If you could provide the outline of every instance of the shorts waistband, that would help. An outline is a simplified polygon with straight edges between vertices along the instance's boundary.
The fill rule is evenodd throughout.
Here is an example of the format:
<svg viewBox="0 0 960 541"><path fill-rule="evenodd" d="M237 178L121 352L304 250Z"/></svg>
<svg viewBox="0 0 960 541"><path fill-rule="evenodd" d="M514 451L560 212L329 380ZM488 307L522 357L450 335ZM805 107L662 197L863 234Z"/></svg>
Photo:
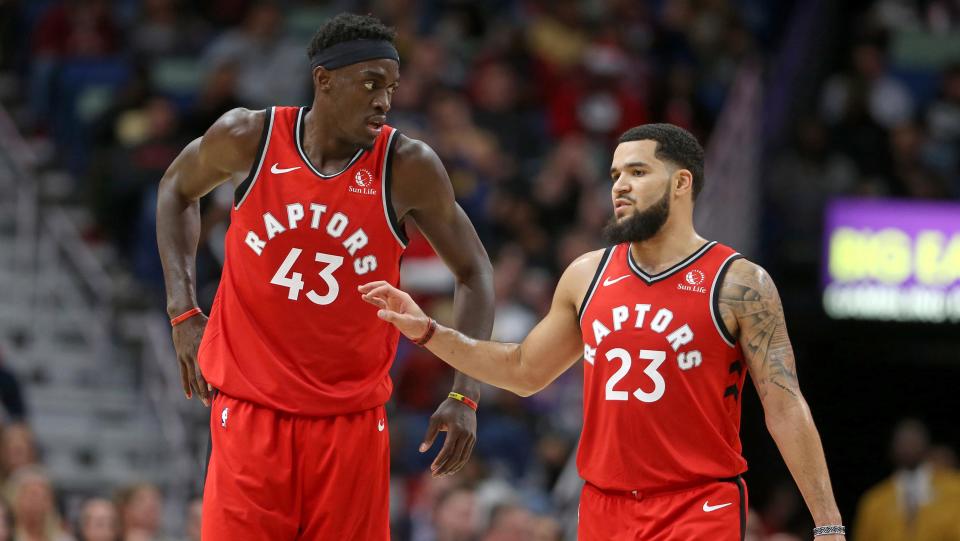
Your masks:
<svg viewBox="0 0 960 541"><path fill-rule="evenodd" d="M728 482L737 484L742 483L742 475L725 478L699 480L685 484L677 485L649 490L614 490L602 488L587 481L586 485L599 492L606 495L630 498L639 501L646 498L676 494L703 487L716 482Z"/></svg>

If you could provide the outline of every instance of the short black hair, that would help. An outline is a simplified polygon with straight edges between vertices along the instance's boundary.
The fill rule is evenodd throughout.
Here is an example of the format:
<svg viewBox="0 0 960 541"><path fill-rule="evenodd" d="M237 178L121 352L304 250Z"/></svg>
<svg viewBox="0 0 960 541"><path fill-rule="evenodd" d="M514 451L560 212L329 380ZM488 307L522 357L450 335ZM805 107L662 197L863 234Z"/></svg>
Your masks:
<svg viewBox="0 0 960 541"><path fill-rule="evenodd" d="M378 19L369 15L360 15L349 13L341 13L322 24L313 37L307 51L308 57L313 58L319 51L340 43L360 39L383 40L394 42L396 31L385 25Z"/></svg>
<svg viewBox="0 0 960 541"><path fill-rule="evenodd" d="M664 123L639 125L629 129L620 136L618 144L635 141L650 140L657 142L655 156L662 161L670 162L674 165L690 171L693 179L693 199L695 200L703 188L704 180L704 149L693 135L686 130L675 125Z"/></svg>

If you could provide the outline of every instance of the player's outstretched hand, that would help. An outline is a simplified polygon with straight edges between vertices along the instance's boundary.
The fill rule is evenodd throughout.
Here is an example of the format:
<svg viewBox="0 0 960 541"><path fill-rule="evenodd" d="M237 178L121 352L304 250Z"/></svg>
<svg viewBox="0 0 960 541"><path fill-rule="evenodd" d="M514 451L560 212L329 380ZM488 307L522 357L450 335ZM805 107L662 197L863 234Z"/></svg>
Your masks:
<svg viewBox="0 0 960 541"><path fill-rule="evenodd" d="M189 400L195 392L205 406L210 406L210 396L211 388L202 375L197 359L199 346L208 320L207 316L201 313L194 316L173 327L172 336L178 359L181 381L185 395Z"/></svg>
<svg viewBox="0 0 960 541"><path fill-rule="evenodd" d="M396 326L404 335L413 340L418 339L424 335L429 325L429 318L407 293L394 287L385 281L376 281L359 286L358 289L362 295L363 300L379 308L378 317Z"/></svg>

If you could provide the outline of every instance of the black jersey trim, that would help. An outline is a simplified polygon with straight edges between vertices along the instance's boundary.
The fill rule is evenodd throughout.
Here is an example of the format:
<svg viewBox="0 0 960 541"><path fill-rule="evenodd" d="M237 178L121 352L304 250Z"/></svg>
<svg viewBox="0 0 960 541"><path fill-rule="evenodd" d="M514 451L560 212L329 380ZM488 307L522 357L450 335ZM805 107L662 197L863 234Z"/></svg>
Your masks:
<svg viewBox="0 0 960 541"><path fill-rule="evenodd" d="M396 212L392 203L392 164L393 148L396 143L398 132L395 128L391 133L386 146L383 169L381 177L382 202L387 223L394 236L403 248L407 247L409 240L402 226L397 219Z"/></svg>
<svg viewBox="0 0 960 541"><path fill-rule="evenodd" d="M740 534L740 540L745 541L747 514L747 504L745 490L745 484L740 474L731 478L724 478L719 480L723 482L731 482L737 486L739 495L739 512Z"/></svg>
<svg viewBox="0 0 960 541"><path fill-rule="evenodd" d="M608 247L604 252L599 263L596 271L590 283L590 284L578 311L578 321L582 321L583 315L598 286L600 279L605 272L610 260L610 257L615 247Z"/></svg>
<svg viewBox="0 0 960 541"><path fill-rule="evenodd" d="M251 191L262 168L272 131L274 118L274 108L270 107L265 112L264 125L261 132L261 137L258 146L255 160L248 175L237 187L234 194L235 204L234 210L238 210Z"/></svg>
<svg viewBox="0 0 960 541"><path fill-rule="evenodd" d="M719 308L719 296L724 277L731 264L738 259L742 259L742 255L738 253L734 253L729 256L721 265L715 276L711 289L710 296L710 312L716 329L728 346L732 347L736 347L736 337L732 336L724 324Z"/></svg>
<svg viewBox="0 0 960 541"><path fill-rule="evenodd" d="M641 269L633 259L629 244L627 244L626 256L629 268L648 285L664 279L674 274L692 263L703 255L710 249L718 243L715 241L709 241L688 257L664 271L654 274L648 274Z"/></svg>
<svg viewBox="0 0 960 541"><path fill-rule="evenodd" d="M311 108L307 107L301 107L298 113L294 131L294 137L297 150L302 160L309 169L316 175L325 180L329 180L334 178L346 171L353 166L364 152L364 148L360 148L347 164L339 172L329 175L323 174L316 168L304 151L302 142L304 137L305 129L305 114Z"/></svg>

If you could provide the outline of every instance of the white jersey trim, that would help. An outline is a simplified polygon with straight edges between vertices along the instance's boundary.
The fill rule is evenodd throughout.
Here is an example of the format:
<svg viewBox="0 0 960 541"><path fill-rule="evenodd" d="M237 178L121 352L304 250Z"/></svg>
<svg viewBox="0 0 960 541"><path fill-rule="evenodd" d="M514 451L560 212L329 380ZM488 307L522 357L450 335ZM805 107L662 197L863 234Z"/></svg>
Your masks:
<svg viewBox="0 0 960 541"><path fill-rule="evenodd" d="M705 253L717 243L717 241L708 241L695 252L683 260L667 269L659 273L653 274L649 274L642 270L633 258L628 243L627 245L626 256L629 268L639 277L647 283L648 285L666 278L674 274L685 267L689 265Z"/></svg>
<svg viewBox="0 0 960 541"><path fill-rule="evenodd" d="M741 254L737 253L733 253L724 260L717 271L712 284L709 295L710 305L710 313L716 330L727 345L731 347L736 347L736 344L723 325L722 319L719 309L719 288L729 266L734 260L742 258Z"/></svg>
<svg viewBox="0 0 960 541"><path fill-rule="evenodd" d="M238 210L247 197L251 192L259 176L267 154L275 118L275 108L271 107L266 113L268 117L268 122L263 140L262 148L260 152L259 159L256 164L255 168L252 172L251 181L243 195L235 205L234 210Z"/></svg>
<svg viewBox="0 0 960 541"><path fill-rule="evenodd" d="M392 183L387 180L390 173L388 169L391 165L390 155L392 150L393 141L398 132L395 128L390 134L386 146L384 154L381 175L381 195L384 217L389 229L400 246L405 249L407 245L400 233L397 230L397 226L391 218L391 210L389 206L392 204L389 192L392 188Z"/></svg>
<svg viewBox="0 0 960 541"><path fill-rule="evenodd" d="M589 287L586 295L579 309L578 322L582 324L583 317L585 314L588 306L597 289L600 287L600 280L603 276L612 258L613 254L617 247L616 245L605 250L592 281Z"/></svg>

